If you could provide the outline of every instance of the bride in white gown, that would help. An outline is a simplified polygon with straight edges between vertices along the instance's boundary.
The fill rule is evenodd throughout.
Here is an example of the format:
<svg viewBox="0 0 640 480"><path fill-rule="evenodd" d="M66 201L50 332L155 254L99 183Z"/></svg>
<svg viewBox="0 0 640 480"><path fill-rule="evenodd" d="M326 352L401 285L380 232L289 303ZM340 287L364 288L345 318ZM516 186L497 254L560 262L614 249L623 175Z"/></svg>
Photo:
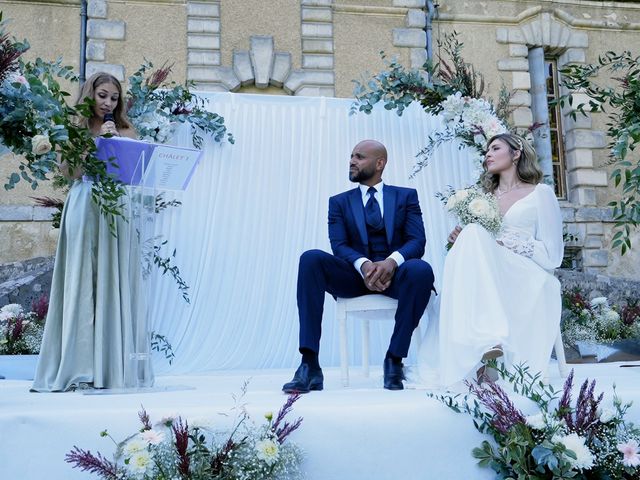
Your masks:
<svg viewBox="0 0 640 480"><path fill-rule="evenodd" d="M559 327L561 311L561 285L552 272L560 265L563 255L562 217L554 191L547 185L539 183L542 177L533 148L521 138L510 134L500 134L489 140L481 182L483 189L496 195L503 219L501 231L496 238L478 224L471 224L462 229L456 227L448 237L453 246L446 257L441 292L439 318L431 318L428 332L419 355L419 372L423 381L432 386L450 386L462 380L474 378L482 373L482 358L503 356L507 366L526 362L532 372L545 372Z"/></svg>

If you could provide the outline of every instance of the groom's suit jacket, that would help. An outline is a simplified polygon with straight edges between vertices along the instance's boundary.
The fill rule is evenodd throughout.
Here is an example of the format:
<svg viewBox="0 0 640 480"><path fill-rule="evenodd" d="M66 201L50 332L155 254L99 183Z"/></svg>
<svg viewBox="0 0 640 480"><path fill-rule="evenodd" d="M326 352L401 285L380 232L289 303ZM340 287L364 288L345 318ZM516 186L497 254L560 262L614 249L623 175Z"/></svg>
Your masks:
<svg viewBox="0 0 640 480"><path fill-rule="evenodd" d="M385 184L383 188L383 201L384 205L383 216L389 252L398 251L407 260L417 258L421 258L424 253L426 241L423 221L416 190L408 188L393 186ZM355 262L358 258L369 256L368 237L365 219L364 207L360 187L353 189L330 198L328 220L329 238L334 255L351 263Z"/></svg>

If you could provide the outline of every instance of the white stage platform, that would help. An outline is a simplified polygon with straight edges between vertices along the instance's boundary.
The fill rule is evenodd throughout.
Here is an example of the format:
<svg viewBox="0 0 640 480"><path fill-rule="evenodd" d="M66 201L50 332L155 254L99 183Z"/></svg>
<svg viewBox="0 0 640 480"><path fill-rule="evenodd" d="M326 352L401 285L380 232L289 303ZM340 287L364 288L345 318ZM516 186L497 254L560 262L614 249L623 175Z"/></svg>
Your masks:
<svg viewBox="0 0 640 480"><path fill-rule="evenodd" d="M454 413L436 401L428 398L424 388L415 387L396 392L382 390L380 368L373 367L370 379L363 378L356 367L351 371L351 387L342 388L338 369L325 369L325 390L304 395L295 405L292 416L304 416L301 428L290 437L306 450L307 457L303 467L309 480L344 480L491 479L493 471L478 468L469 452L484 439L474 428L469 417ZM23 480L67 480L97 478L74 469L64 462L64 456L74 445L110 456L114 450L113 442L98 435L106 428L119 441L138 429L137 413L143 404L153 420L168 414L178 413L189 419L206 417L221 425L226 421L219 413L228 413L234 404L231 394L238 394L244 381L251 378L244 401L256 422L262 422L264 412L276 412L286 399L279 387L291 377L293 370L277 370L212 372L208 374L187 376L164 376L157 378L157 386L190 388L149 393L98 395L84 395L78 392L59 394L38 394L28 392L31 381L0 380L0 479ZM605 392L605 406L611 403L613 383L621 399L636 401L628 419L640 423L640 362L631 363L637 368L621 368L620 363L571 365L575 370L577 387L587 377L598 380L596 390ZM561 388L564 379L558 377L555 365L550 365L551 383Z"/></svg>

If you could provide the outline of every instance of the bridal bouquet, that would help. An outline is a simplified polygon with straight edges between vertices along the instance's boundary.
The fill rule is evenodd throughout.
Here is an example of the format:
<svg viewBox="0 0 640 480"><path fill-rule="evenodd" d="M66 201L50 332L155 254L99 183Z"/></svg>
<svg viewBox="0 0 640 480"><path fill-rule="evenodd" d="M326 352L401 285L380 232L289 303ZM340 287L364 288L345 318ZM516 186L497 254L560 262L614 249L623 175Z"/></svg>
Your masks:
<svg viewBox="0 0 640 480"><path fill-rule="evenodd" d="M430 395L456 412L470 414L478 431L492 436L493 442L485 441L471 452L481 466L494 469L497 479L541 479L557 480L566 479L587 480L613 479L620 480L640 479L640 429L623 418L631 404L623 404L614 392L612 408L602 408L603 394L595 395L595 381L584 380L576 399L572 403L573 381L573 370L566 381L562 392L541 381L540 374L531 375L526 367L516 367L513 373L500 366L496 366L501 377L509 383L515 392L533 402L536 411L528 415L516 407L506 391L496 383L468 384L470 394L461 398L459 394Z"/></svg>
<svg viewBox="0 0 640 480"><path fill-rule="evenodd" d="M81 470L96 474L106 480L170 480L177 479L220 480L254 480L293 479L301 477L300 465L304 454L298 446L285 440L301 425L302 417L288 423L285 418L300 395L290 395L276 417L269 413L265 414L266 424L254 425L243 407L236 405L237 416L231 429L216 428L214 423L208 419L196 419L188 420L179 416L169 416L153 424L145 409L139 412L141 427L139 431L120 442L116 442L116 452L112 461L99 453L95 454L75 446L64 460ZM102 431L101 436L111 438L107 431Z"/></svg>
<svg viewBox="0 0 640 480"><path fill-rule="evenodd" d="M492 194L484 192L476 187L469 187L469 188L457 190L450 189L448 195L440 194L437 196L446 204L446 209L456 217L462 227L472 223L479 224L495 236L501 228L501 218L496 197Z"/></svg>

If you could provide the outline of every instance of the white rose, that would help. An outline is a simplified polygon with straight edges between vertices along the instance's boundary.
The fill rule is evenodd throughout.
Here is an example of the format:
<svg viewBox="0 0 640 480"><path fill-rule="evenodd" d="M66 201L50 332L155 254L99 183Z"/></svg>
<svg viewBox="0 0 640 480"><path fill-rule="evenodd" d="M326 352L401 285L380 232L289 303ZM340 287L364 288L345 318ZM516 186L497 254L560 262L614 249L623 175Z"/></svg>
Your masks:
<svg viewBox="0 0 640 480"><path fill-rule="evenodd" d="M492 215L492 210L487 200L483 198L476 198L469 203L469 209L470 213L477 217L484 218L490 218Z"/></svg>
<svg viewBox="0 0 640 480"><path fill-rule="evenodd" d="M32 139L32 153L36 155L42 155L47 153L51 151L52 146L49 139L48 135L35 135Z"/></svg>

